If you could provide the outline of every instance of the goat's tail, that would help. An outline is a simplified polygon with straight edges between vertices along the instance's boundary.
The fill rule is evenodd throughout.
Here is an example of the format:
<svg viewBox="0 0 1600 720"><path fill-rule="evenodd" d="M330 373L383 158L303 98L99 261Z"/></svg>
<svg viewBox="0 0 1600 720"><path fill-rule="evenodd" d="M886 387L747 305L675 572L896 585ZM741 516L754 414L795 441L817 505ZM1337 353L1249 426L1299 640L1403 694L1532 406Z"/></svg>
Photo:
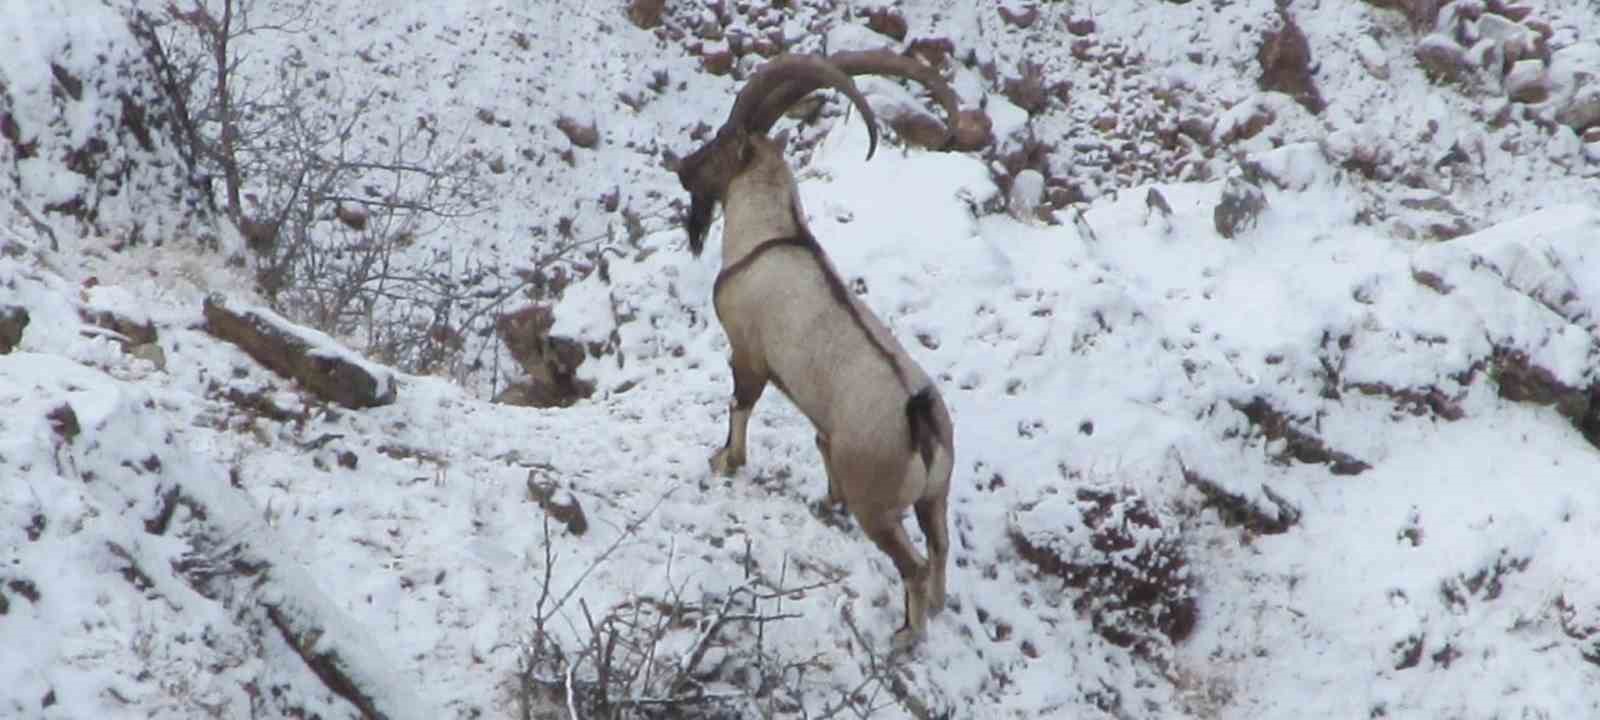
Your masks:
<svg viewBox="0 0 1600 720"><path fill-rule="evenodd" d="M942 450L948 453L952 430L948 427L949 417L942 400L934 386L930 384L912 395L905 406L910 435L910 445L921 457L925 470L931 474L937 453Z"/></svg>

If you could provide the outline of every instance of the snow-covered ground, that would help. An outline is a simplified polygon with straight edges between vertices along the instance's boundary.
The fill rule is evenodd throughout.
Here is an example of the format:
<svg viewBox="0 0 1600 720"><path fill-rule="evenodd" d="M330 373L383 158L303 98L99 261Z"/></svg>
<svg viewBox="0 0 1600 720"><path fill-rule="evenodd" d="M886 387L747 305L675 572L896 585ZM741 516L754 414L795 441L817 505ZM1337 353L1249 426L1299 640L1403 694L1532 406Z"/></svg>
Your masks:
<svg viewBox="0 0 1600 720"><path fill-rule="evenodd" d="M616 187L650 231L567 288L555 307L555 333L603 348L580 372L597 386L592 398L562 410L488 404L471 389L434 376L399 375L397 401L359 412L324 404L203 330L202 301L210 291L253 302L246 273L224 263L232 232L186 214L166 192L103 192L98 229L88 233L42 207L83 190L43 139L46 153L19 158L18 144L1 141L0 309L22 307L30 322L0 366L0 715L9 717L529 717L525 702L596 682L595 636L621 632L617 666L635 650L626 643L652 637L653 677L635 683L635 701L666 693L665 677L694 656L694 681L722 700L696 705L755 717L1600 717L1600 582L1586 558L1600 540L1600 152L1533 118L1496 127L1477 115L1490 100L1428 83L1408 45L1417 40L1400 14L1363 3L1320 3L1297 15L1319 59L1320 117L1254 85L1256 35L1277 12L1272 3L1041 4L1042 20L1027 32L1000 20L990 8L940 1L903 8L912 37L947 36L974 52L954 84L968 101L990 87L978 67L1031 58L1075 84L1067 102L1031 120L996 92L988 98L1001 148L1013 131L1066 137L1051 156L1050 181L1077 182L1089 201L1057 213L1060 225L992 212L999 159L883 147L865 163L866 134L855 114L824 119L796 165L811 227L849 282L939 382L957 423L950 606L910 656L889 656L889 635L902 618L896 573L850 522L817 512L826 485L806 421L777 392L763 398L751 426L751 463L733 479L712 477L705 460L723 438L730 387L725 341L708 302L716 271L718 232L701 260L672 225L676 180L660 167L662 149L688 151L690 128L718 121L736 83L600 5L400 3L319 8L310 34L262 39L253 63L297 52L389 93L382 118L435 113L466 147L513 160L492 182L500 199L438 239L512 267L540 254L538 239L564 214L592 235L617 220L598 198ZM1132 119L1166 110L1145 103L1157 87L1182 88L1201 115L1245 120L1252 106L1271 105L1277 119L1254 137L1110 166L1085 127L1113 112ZM6 6L3 43L88 82L90 102L112 102L126 76L99 73L86 54L127 42L115 12L43 14L32 5ZM1095 598L1053 573L1035 552L1138 576L1155 550L1182 566L1163 578L1166 600L1192 598L1195 625L1175 643L1138 615L1095 612L1127 588ZM25 134L55 121L69 148L94 133L92 108L51 95L50 73L3 70L9 111ZM1225 239L1215 227L1228 176L1251 174L1268 204L1253 227ZM1397 178L1461 145L1477 162L1410 183L1344 167L1353 145L1375 146ZM795 2L781 27L804 50L822 44L810 23L858 21L857 11L891 4ZM1541 4L1555 42L1590 49L1600 37L1600 9ZM1086 14L1097 36L1141 59L1079 61L1048 32ZM605 139L563 161L562 114L586 114ZM158 355L92 320L108 311L159 331ZM1417 239L1448 200L1473 232L1442 243ZM547 495L584 509L585 532L546 518ZM135 220L172 234L111 251ZM725 618L707 649L697 647L728 601L764 622ZM1098 497L1136 498L1105 519ZM169 149L127 150L136 169ZM1107 533L1132 538L1131 548L1104 551ZM573 664L537 650L542 632ZM864 42L857 32L834 29L834 44ZM617 93L652 93L636 110ZM648 89L665 68L671 92Z"/></svg>

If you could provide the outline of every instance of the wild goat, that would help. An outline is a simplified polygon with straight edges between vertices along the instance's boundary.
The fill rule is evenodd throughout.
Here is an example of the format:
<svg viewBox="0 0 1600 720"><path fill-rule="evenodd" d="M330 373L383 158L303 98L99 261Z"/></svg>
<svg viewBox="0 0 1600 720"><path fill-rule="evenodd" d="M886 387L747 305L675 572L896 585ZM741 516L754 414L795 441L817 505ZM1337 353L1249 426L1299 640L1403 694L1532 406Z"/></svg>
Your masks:
<svg viewBox="0 0 1600 720"><path fill-rule="evenodd" d="M770 380L812 421L828 481L828 502L843 503L867 535L891 558L903 580L906 620L894 638L900 647L914 642L925 630L926 616L944 608L948 551L947 498L953 463L953 432L947 408L935 385L871 311L849 291L807 227L794 178L778 144L765 135L790 106L812 92L829 86L843 92L858 109L869 133L869 160L879 139L875 115L850 76L868 74L903 77L923 83L942 106L951 125L957 120L957 97L933 69L913 59L886 52L856 52L830 56L788 55L773 59L754 72L736 98L728 118L712 139L683 159L677 175L692 199L687 224L691 251L699 256L717 203L725 208L722 267L714 283L714 307L729 339L734 389L726 445L709 459L713 470L729 476L746 461L746 432L750 413ZM929 560L912 545L900 519L910 506L927 540Z"/></svg>

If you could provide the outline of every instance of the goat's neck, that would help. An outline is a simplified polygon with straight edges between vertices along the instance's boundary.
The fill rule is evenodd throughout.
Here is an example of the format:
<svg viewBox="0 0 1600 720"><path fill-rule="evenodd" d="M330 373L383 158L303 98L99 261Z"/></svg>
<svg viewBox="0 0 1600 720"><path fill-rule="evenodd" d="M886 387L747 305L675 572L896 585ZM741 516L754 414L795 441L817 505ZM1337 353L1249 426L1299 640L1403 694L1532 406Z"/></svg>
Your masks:
<svg viewBox="0 0 1600 720"><path fill-rule="evenodd" d="M725 267L739 260L767 240L796 237L805 231L803 223L804 213L794 181L786 167L781 172L761 177L740 177L731 183L724 204L723 263Z"/></svg>

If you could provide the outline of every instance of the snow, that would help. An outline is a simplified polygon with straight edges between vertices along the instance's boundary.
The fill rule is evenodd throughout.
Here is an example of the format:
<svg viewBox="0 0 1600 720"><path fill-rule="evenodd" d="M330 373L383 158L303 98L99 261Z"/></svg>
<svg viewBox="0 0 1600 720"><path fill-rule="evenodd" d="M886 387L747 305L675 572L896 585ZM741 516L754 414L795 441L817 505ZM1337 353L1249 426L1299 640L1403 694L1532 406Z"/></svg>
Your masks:
<svg viewBox="0 0 1600 720"><path fill-rule="evenodd" d="M916 697L954 717L1585 717L1600 714L1594 628L1600 624L1600 587L1587 556L1600 538L1600 452L1558 407L1504 398L1492 362L1517 352L1569 389L1600 387L1600 202L1591 167L1567 152L1573 169L1499 152L1502 140L1560 142L1516 127L1490 136L1455 97L1426 84L1410 55L1418 38L1391 32L1381 42L1346 28L1393 21L1364 5L1321 3L1299 19L1324 61L1318 77L1330 109L1320 119L1233 76L1272 2L1096 8L1097 26L1144 52L1144 73L1231 102L1213 133L1264 104L1280 118L1225 167L1261 179L1269 205L1254 229L1228 240L1212 223L1224 181L1125 183L1080 205L1087 232L983 212L999 191L982 157L881 147L870 162L858 112L798 132L821 140L794 162L810 226L838 268L939 383L957 423L950 606L897 672ZM0 301L31 314L21 346L0 361L0 715L22 717L354 715L272 626L271 611L319 631L312 652L332 652L389 717L512 717L537 626L575 653L587 647L590 619L659 602L719 604L749 587L770 593L752 611L795 616L728 632L729 665L814 662L781 678L785 701L820 716L869 680L902 613L894 568L853 526L813 511L826 486L806 420L777 392L763 398L750 429L750 465L731 480L710 476L705 461L724 435L731 381L710 297L720 251L720 225L696 260L666 210L677 184L641 147L684 149L689 126L727 111L733 80L704 75L611 9L574 8L558 34L553 5L416 4L319 8L317 39L275 38L338 58L367 47L403 71L347 70L397 96L396 118L431 111L488 154L568 145L548 121L564 110L598 120L602 149L502 177L498 208L446 237L510 267L540 253L527 232L569 212L586 234L609 222L593 198L619 185L652 218L646 234L560 296L553 333L605 349L581 367L597 394L565 410L496 406L446 379L369 367L398 386L395 404L356 412L324 405L200 329L206 296L268 314L242 274L184 241L109 253L101 235L55 227L63 247L5 206ZM1155 662L1107 641L1074 606L1078 593L1018 556L1014 530L1073 558L1091 530L1075 491L1135 492L1169 525L1135 531L1141 547L1177 537L1199 607L1195 632ZM1426 155L1479 135L1485 173L1457 197L1482 229L1447 242L1420 242L1364 216L1380 192L1331 161L1433 123L1432 138L1383 148ZM121 43L115 12L52 13L25 3L6 7L6 45L42 63L65 56L84 77L96 74L87 54L61 49ZM981 38L980 52L1007 62L1033 53L1061 67L1067 49L1042 48L962 3L905 8L911 28ZM1258 398L1329 447L1371 465L1358 475L1336 475L1250 424L1241 407ZM1234 526L1184 477L1193 472L1273 518L1287 503L1299 516L1280 534ZM155 325L166 368L128 356L114 338L82 317L88 308ZM19 197L38 205L81 179L47 156L15 163ZM1600 20L1569 9L1575 34L1549 70L1572 93ZM529 496L531 482L550 482L584 507L590 530L571 535ZM54 118L44 75L5 74L18 118ZM684 87L628 110L610 98L639 88L640 65L665 68ZM1001 140L1029 131L1027 114L996 94L986 104ZM694 624L664 632L657 652L677 664L702 635ZM1461 413L1454 421L1399 395L1432 390ZM194 572L243 558L271 568L251 576ZM303 329L318 351L349 356L343 339ZM103 207L105 228L140 217L128 203ZM876 684L881 718L913 715ZM167 531L151 529L171 491L181 497ZM712 692L750 692L725 671L707 684ZM477 109L516 119L509 131L481 125ZM969 100L983 83L964 68L953 83ZM524 31L535 49L522 54L502 34ZM1152 190L1167 200L1171 218L1146 204ZM1040 24L1061 21L1067 12L1044 4ZM1366 68L1382 65L1394 83L1376 84ZM873 39L836 30L829 43ZM1106 110L1086 91L1088 118Z"/></svg>

